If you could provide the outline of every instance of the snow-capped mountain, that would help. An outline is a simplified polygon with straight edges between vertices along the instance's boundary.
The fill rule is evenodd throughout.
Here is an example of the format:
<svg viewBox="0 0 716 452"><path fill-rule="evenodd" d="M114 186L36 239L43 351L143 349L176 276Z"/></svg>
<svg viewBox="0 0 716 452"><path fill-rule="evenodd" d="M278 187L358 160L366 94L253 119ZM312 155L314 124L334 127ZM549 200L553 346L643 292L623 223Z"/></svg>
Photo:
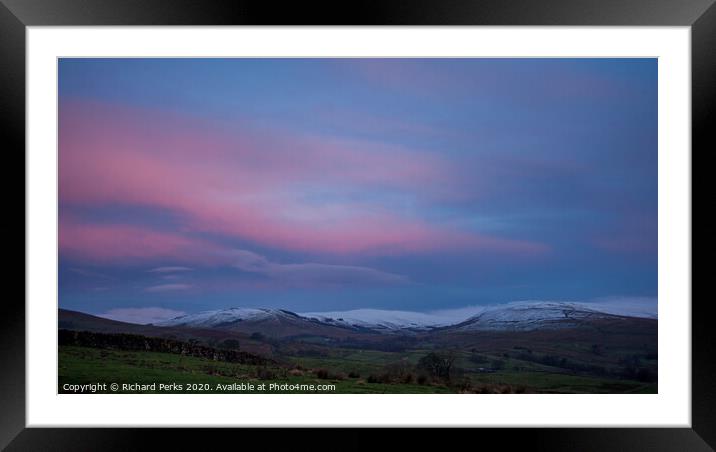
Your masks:
<svg viewBox="0 0 716 452"><path fill-rule="evenodd" d="M628 316L618 315L598 310L586 304L563 302L516 302L487 308L482 312L452 327L454 330L463 331L526 331L538 329L549 329L578 327L586 322L609 319L619 319L628 318Z"/></svg>
<svg viewBox="0 0 716 452"><path fill-rule="evenodd" d="M462 319L448 312L428 313L372 309L363 309L347 311L295 313L286 310L262 308L230 308L221 310L206 311L195 314L184 315L155 323L158 326L219 327L224 327L242 322L248 323L287 320L294 321L298 319L315 323L321 323L344 328L355 329L397 330L404 329L429 329L433 327L450 325Z"/></svg>
<svg viewBox="0 0 716 452"><path fill-rule="evenodd" d="M404 329L425 330L440 326L445 326L454 323L454 319L449 316L436 314L415 312L371 309L359 309L350 311L318 312L301 313L305 317L323 322L350 328L360 328L378 330L399 330Z"/></svg>
<svg viewBox="0 0 716 452"><path fill-rule="evenodd" d="M157 326L181 326L199 328L212 328L248 332L266 332L281 336L307 334L327 335L333 337L344 336L353 332L369 331L387 333L425 331L448 328L455 331L526 331L530 330L578 327L586 322L608 319L622 319L632 317L656 318L655 313L625 311L614 305L605 304L539 301L535 302L516 302L490 306L478 306L467 308L423 313L419 312L370 309L362 309L346 311L297 313L279 309L257 308L232 308L185 315L156 323Z"/></svg>
<svg viewBox="0 0 716 452"><path fill-rule="evenodd" d="M189 314L155 323L159 326L166 326L200 328L211 328L219 330L244 333L248 334L259 333L273 337L314 336L341 338L356 334L353 330L307 318L286 310L262 308L230 308L228 309L202 312L195 314Z"/></svg>
<svg viewBox="0 0 716 452"><path fill-rule="evenodd" d="M290 312L276 309L242 308L229 308L227 309L200 312L195 314L188 314L155 323L158 326L179 326L202 327L210 327L225 326L236 322L245 321L253 322L258 321L276 319L291 316L295 317L297 315Z"/></svg>

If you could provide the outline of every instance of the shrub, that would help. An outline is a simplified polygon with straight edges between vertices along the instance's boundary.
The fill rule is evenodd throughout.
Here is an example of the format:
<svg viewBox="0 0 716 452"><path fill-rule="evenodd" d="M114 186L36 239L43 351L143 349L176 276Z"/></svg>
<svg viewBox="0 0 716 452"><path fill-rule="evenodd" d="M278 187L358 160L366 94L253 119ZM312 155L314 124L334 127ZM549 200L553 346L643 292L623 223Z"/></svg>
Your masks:
<svg viewBox="0 0 716 452"><path fill-rule="evenodd" d="M329 371L326 369L317 369L313 371L315 372L314 373L318 379L329 379Z"/></svg>
<svg viewBox="0 0 716 452"><path fill-rule="evenodd" d="M360 378L360 374L356 371L350 371L348 375L349 378Z"/></svg>

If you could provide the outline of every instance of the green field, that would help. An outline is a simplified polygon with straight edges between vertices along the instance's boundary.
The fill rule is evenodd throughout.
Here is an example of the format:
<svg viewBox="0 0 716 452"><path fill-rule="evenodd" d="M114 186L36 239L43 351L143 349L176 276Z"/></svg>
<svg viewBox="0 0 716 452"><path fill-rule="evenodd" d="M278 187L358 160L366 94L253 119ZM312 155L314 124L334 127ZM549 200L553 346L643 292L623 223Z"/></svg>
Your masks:
<svg viewBox="0 0 716 452"><path fill-rule="evenodd" d="M182 391L161 391L169 393L224 393L229 392L242 393L246 392L261 393L442 393L451 392L447 387L439 385L394 384L367 383L365 379L344 377L340 379L323 379L315 377L311 372L277 365L269 366L253 366L219 362L206 359L165 353L120 351L71 346L61 346L59 350L59 381L58 392L65 393L70 392L62 389L65 384L113 383L166 384L174 383L185 385ZM311 391L258 391L224 391L215 389L217 384L231 384L234 383L250 383L254 385L276 383L326 385L335 385L335 390ZM190 384L207 384L212 388L208 391L188 388ZM98 391L108 393L143 393L160 391L109 391Z"/></svg>
<svg viewBox="0 0 716 452"><path fill-rule="evenodd" d="M140 351L126 351L74 346L61 346L59 350L59 393L67 393L66 385L80 385L94 383L117 383L121 388L117 391L98 391L108 393L297 393L430 393L483 392L606 393L656 393L657 384L620 379L571 374L562 369L528 361L502 357L503 369L482 374L472 361L474 354L466 351L458 354L456 375L449 382L433 379L419 379L415 371L417 361L429 351L418 349L402 352L391 352L332 348L325 356L311 357L287 356L275 363L260 366L224 362L177 354ZM135 388L121 390L123 383L182 385L181 390L167 390ZM288 389L270 389L271 383L297 385L336 385L315 390ZM253 384L252 390L219 389L218 384L229 385L234 383ZM496 356L484 355L487 362Z"/></svg>

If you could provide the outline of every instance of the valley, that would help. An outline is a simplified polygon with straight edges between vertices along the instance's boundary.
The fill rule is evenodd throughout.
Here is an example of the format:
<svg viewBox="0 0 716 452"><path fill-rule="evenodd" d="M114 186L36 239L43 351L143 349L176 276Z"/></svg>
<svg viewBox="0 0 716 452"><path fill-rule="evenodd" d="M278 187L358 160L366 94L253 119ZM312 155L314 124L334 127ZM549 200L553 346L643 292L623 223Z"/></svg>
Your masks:
<svg viewBox="0 0 716 452"><path fill-rule="evenodd" d="M209 392L226 392L215 385L275 383L274 387L308 388L312 385L333 385L332 393L657 393L657 319L612 314L572 305L541 305L519 304L479 313L453 325L415 321L415 315L400 323L393 318L378 325L348 317L308 316L282 310L256 309L232 309L181 317L152 325L138 325L110 320L72 311L60 310L60 393L64 384L81 384L98 381L125 383L206 384ZM240 352L244 359L226 358Z"/></svg>

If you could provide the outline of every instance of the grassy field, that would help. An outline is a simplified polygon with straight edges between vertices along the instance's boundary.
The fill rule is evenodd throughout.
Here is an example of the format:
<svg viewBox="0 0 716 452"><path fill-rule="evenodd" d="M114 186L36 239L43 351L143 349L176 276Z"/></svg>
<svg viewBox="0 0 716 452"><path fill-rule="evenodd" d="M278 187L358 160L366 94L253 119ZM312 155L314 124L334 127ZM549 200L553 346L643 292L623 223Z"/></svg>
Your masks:
<svg viewBox="0 0 716 452"><path fill-rule="evenodd" d="M59 393L71 392L66 385L79 385L91 383L117 383L121 388L117 391L107 390L99 392L116 393L167 392L172 393L403 393L508 392L579 393L656 393L657 384L569 373L560 368L497 354L478 354L466 351L459 352L456 361L458 371L450 383L429 379L421 381L412 372L418 361L429 350L417 349L401 352L331 348L324 356L301 357L286 356L277 363L259 366L215 361L209 359L168 353L112 350L73 346L61 346L59 350ZM181 389L167 390L136 388L121 390L124 383L182 385ZM480 372L480 362L494 363L498 358L503 367L486 373ZM314 385L313 390L307 388L271 389L271 384ZM393 381L387 382L376 377L396 370L403 373ZM252 384L254 389L223 389L218 386L235 384Z"/></svg>
<svg viewBox="0 0 716 452"><path fill-rule="evenodd" d="M230 392L243 393L247 392L256 393L444 393L452 391L444 385L395 384L366 383L365 379L345 377L338 379L318 378L309 370L289 369L284 366L255 366L218 362L206 359L165 353L120 351L71 346L61 346L59 352L59 393L68 393L63 388L66 384L113 383L135 383L143 384L162 383L167 384L176 383L184 386L182 390L151 391L98 391L105 393L138 393L157 392L180 393L225 393ZM298 385L336 385L334 390L302 391L298 390L257 390L263 382L268 389L270 383ZM229 385L233 383L250 383L257 388L251 391L234 391L217 389L218 384ZM209 389L190 387L196 385L208 385Z"/></svg>
<svg viewBox="0 0 716 452"><path fill-rule="evenodd" d="M574 374L560 368L514 358L506 358L501 354L482 354L486 364L476 364L470 361L473 353L462 351L457 353L457 374L453 382L457 384L467 382L474 386L510 386L522 392L537 393L657 393L657 384L629 380ZM431 350L416 349L400 353L369 350L345 350L337 349L331 351L327 357L291 357L290 361L303 367L312 368L325 368L345 373L355 372L364 375L378 374L396 363L404 363L408 366L415 366L422 357ZM479 372L481 366L487 366L499 360L505 368L488 373ZM460 392L459 388L452 388L452 392Z"/></svg>

